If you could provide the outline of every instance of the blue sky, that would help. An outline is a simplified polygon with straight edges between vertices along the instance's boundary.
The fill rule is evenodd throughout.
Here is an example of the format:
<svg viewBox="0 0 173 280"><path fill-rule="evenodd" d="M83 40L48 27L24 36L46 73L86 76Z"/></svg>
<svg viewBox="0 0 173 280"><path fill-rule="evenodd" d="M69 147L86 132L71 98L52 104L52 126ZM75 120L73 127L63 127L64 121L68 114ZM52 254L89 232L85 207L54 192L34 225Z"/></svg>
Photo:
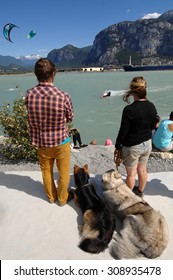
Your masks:
<svg viewBox="0 0 173 280"><path fill-rule="evenodd" d="M135 0L47 0L9 0L7 1L1 0L0 7L0 30L3 30L4 25L8 23L15 23L20 28L14 28L11 32L11 38L14 43L8 42L3 36L2 31L0 34L0 55L8 55L16 57L22 55L40 54L42 56L46 56L49 51L56 48L61 48L67 44L71 44L77 47L84 47L92 44L96 35L102 30L113 24L123 21L128 20L134 21L148 14L160 14L173 9L173 0L147 0L143 1ZM27 34L33 29L38 33L30 40L27 39Z"/></svg>

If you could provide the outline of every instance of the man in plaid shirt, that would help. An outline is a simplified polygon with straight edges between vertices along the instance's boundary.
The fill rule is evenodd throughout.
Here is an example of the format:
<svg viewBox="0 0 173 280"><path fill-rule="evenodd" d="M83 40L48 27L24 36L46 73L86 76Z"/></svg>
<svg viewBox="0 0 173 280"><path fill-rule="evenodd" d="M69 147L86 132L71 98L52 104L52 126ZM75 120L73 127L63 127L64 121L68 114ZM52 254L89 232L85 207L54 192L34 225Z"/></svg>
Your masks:
<svg viewBox="0 0 173 280"><path fill-rule="evenodd" d="M53 83L54 78L56 74L56 67L52 62L45 58L40 58L35 65L35 74L40 84L28 90L26 96L26 104L28 113L29 127L32 144L38 148L38 157L43 179L44 189L50 203L54 203L58 198L58 205L63 206L70 201L72 197L72 193L68 191L70 179L70 142L66 125L66 123L69 123L73 120L74 114L72 102L69 94L58 89ZM58 189L56 189L53 176L53 167L55 159L59 175L58 185Z"/></svg>

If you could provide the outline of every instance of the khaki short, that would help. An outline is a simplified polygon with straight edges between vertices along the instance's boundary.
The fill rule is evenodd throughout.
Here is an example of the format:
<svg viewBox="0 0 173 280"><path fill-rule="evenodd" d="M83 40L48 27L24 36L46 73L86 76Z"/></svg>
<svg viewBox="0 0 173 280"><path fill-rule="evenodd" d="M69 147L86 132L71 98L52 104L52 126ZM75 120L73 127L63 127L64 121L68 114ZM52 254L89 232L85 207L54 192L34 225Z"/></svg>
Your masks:
<svg viewBox="0 0 173 280"><path fill-rule="evenodd" d="M147 164L149 156L151 152L152 148L152 144L151 139L149 140L144 142L138 145L136 145L129 147L123 146L122 149L122 160L125 167L130 168L137 166L139 162L145 164Z"/></svg>

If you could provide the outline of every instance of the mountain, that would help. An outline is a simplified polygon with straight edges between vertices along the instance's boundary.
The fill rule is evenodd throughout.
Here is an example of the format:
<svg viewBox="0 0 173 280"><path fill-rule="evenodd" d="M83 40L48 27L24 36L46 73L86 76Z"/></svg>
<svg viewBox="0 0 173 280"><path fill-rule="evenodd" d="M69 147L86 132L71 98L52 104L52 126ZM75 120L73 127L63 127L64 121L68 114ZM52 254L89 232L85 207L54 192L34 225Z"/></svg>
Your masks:
<svg viewBox="0 0 173 280"><path fill-rule="evenodd" d="M67 45L60 49L55 49L48 53L47 58L51 60L58 68L76 68L84 66L83 60L84 61L85 61L90 50L91 50L91 46L89 46L82 48L78 48L72 45Z"/></svg>
<svg viewBox="0 0 173 280"><path fill-rule="evenodd" d="M18 59L10 56L4 56L0 55L0 74L10 74L21 73L25 73L31 71L32 71L33 67L32 67Z"/></svg>
<svg viewBox="0 0 173 280"><path fill-rule="evenodd" d="M123 64L127 64L131 55L133 65L142 63L147 64L173 64L173 9L163 14L157 18L149 19L141 19L134 21L125 21L109 26L97 34L95 38L92 46L81 48L77 48L71 45L68 45L60 49L55 49L50 52L47 57L55 63L58 68L71 68L75 67L98 66L102 67L115 66L115 67Z"/></svg>
<svg viewBox="0 0 173 280"><path fill-rule="evenodd" d="M9 56L4 56L0 55L0 66L7 67L11 65L17 65L19 66L26 67L26 64L19 60L13 57Z"/></svg>
<svg viewBox="0 0 173 280"><path fill-rule="evenodd" d="M100 66L112 64L115 65L128 63L128 58L130 54L132 58L132 62L139 63L143 58L147 65L147 58L149 63L154 63L159 60L160 63L164 63L173 62L173 9L163 14L156 19L140 19L134 22L130 21L126 21L116 24L112 25L98 33L95 38L92 48L89 53L84 63L87 65L96 65Z"/></svg>
<svg viewBox="0 0 173 280"><path fill-rule="evenodd" d="M168 11L164 13L161 15L160 16L158 19L158 21L165 21L170 23L173 24L173 10L169 10L171 11Z"/></svg>
<svg viewBox="0 0 173 280"><path fill-rule="evenodd" d="M39 55L22 56L14 58L15 57L8 56L4 56L0 55L0 74L7 73L24 73L28 72L33 71L34 66L36 62L40 57Z"/></svg>
<svg viewBox="0 0 173 280"><path fill-rule="evenodd" d="M23 62L28 65L33 66L34 66L37 60L41 58L41 56L36 54L31 54L33 55L22 56L16 57L19 61Z"/></svg>

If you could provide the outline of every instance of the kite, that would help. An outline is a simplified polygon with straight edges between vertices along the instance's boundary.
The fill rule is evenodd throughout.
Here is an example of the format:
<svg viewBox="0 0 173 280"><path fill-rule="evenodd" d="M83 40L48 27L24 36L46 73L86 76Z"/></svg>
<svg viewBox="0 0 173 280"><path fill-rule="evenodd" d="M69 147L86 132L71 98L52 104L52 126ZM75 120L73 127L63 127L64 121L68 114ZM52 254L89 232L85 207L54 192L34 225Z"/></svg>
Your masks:
<svg viewBox="0 0 173 280"><path fill-rule="evenodd" d="M29 39L33 38L36 34L37 33L33 30L31 30L29 34L27 36L28 40Z"/></svg>
<svg viewBox="0 0 173 280"><path fill-rule="evenodd" d="M3 34L5 38L9 41L13 43L10 37L11 30L15 27L19 27L14 24L10 23L9 23L5 25L3 29Z"/></svg>

